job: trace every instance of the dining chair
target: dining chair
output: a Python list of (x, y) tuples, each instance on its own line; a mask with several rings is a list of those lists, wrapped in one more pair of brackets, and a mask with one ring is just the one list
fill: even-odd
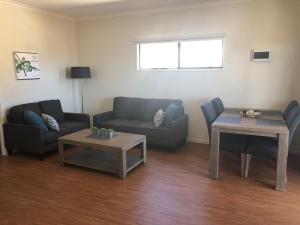
[(289, 114), (292, 110), (294, 108), (298, 106), (299, 106), (299, 105), (298, 101), (294, 100), (292, 100), (286, 108), (283, 114), (284, 119), (287, 119)]
[(294, 119), (297, 115), (298, 114), (300, 113), (300, 108), (299, 106), (295, 106), (289, 113), (287, 116), (287, 119), (286, 117), (285, 121), (288, 127), (290, 127)]
[[(220, 148), (219, 146), (220, 151), (224, 151), (240, 153), (241, 155), (241, 176), (244, 176), (244, 171), (245, 165), (244, 165), (246, 154), (245, 155), (246, 144), (246, 140), (244, 135), (231, 134), (227, 133), (221, 133), (220, 136)], [(216, 120), (218, 116), (216, 112), (214, 107), (211, 102), (207, 102), (201, 106), (202, 111), (206, 122), (209, 136), (209, 143), (211, 146), (211, 129), (212, 123)]]
[[(245, 164), (245, 173), (244, 177), (247, 178), (249, 173), (250, 166), (250, 162), (252, 157), (252, 155), (263, 155), (268, 157), (274, 160), (277, 160), (278, 146), (278, 140), (271, 138), (254, 136), (250, 138), (247, 140), (246, 157), (244, 164)], [(295, 112), (289, 114), (289, 117), (285, 120), (287, 121), (288, 120), (292, 121), (288, 124), (287, 124), (289, 131), (289, 141), (288, 145), (290, 149), (290, 147), (293, 140), (296, 136), (294, 135), (300, 123), (300, 108), (299, 106), (291, 110)]]
[(222, 100), (218, 97), (214, 98), (211, 102), (212, 103), (215, 110), (218, 116), (224, 111), (224, 106)]
[(211, 126), (212, 124), (216, 119), (218, 117), (216, 112), (212, 104), (213, 103), (207, 102), (201, 106), (201, 109), (203, 113), (206, 123), (208, 131), (209, 138), (209, 142), (211, 145)]

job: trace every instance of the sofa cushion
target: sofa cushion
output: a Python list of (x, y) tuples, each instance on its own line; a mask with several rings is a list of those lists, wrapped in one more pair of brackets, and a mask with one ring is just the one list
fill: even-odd
[(26, 124), (32, 125), (36, 125), (40, 127), (44, 132), (48, 132), (48, 128), (44, 121), (42, 117), (35, 113), (36, 112), (29, 111), (25, 110), (27, 111), (24, 111), (24, 120)]
[(170, 126), (171, 122), (176, 118), (177, 112), (179, 108), (178, 106), (172, 103), (168, 105), (167, 109), (166, 109), (164, 114), (165, 118), (164, 119), (164, 123), (166, 126)]
[(72, 133), (85, 129), (89, 127), (89, 125), (88, 123), (80, 122), (61, 122), (60, 124), (59, 122), (60, 132), (54, 131), (50, 131), (45, 134), (45, 140), (46, 144), (57, 142), (58, 137)]
[(63, 122), (64, 120), (64, 115), (60, 101), (61, 100), (45, 100), (47, 101), (43, 101), (39, 102), (40, 107), (42, 111), (42, 113), (47, 114), (51, 116), (58, 122)]
[(18, 123), (25, 123), (24, 118), (24, 111), (31, 111), (41, 116), (42, 113), (40, 108), (38, 104), (39, 103), (30, 103), (26, 104), (19, 105), (12, 107), (9, 111), (9, 118), (13, 121), (11, 122)]
[(117, 131), (124, 132), (131, 132), (133, 126), (137, 125), (138, 124), (142, 122), (138, 120), (134, 120), (118, 119), (114, 119), (102, 123), (101, 126), (101, 127), (113, 129)]
[(84, 122), (60, 122), (59, 125), (60, 129), (60, 133), (61, 135), (65, 135), (79, 131), (83, 129), (89, 128), (89, 124)]
[(120, 97), (116, 97), (115, 99), (114, 97), (113, 110), (113, 117), (116, 119), (123, 119), (136, 120), (140, 120), (143, 118), (145, 109), (145, 104), (146, 100), (142, 98), (134, 98)]
[(157, 111), (154, 117), (153, 123), (154, 121), (154, 126), (157, 128), (161, 126), (163, 124), (164, 120), (164, 111), (161, 109)]
[(148, 121), (152, 121), (154, 117), (156, 112), (160, 109), (162, 109), (165, 111), (167, 107), (170, 103), (173, 103), (179, 106), (182, 106), (182, 102), (181, 100), (163, 99), (147, 99), (146, 102), (145, 107), (145, 111), (144, 115), (143, 120)]
[(143, 122), (138, 124), (132, 127), (132, 132), (138, 134), (142, 134), (150, 137), (163, 138), (170, 138), (171, 136), (171, 129), (165, 126), (161, 126), (158, 128), (157, 129), (152, 121), (145, 121)]
[(44, 121), (50, 129), (56, 131), (60, 131), (59, 125), (58, 124), (56, 120), (51, 116), (46, 114), (42, 114), (42, 117)]

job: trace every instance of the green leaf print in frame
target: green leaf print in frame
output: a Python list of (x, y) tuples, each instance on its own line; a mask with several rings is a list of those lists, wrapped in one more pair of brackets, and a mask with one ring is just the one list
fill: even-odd
[(40, 62), (38, 53), (22, 52), (15, 52), (14, 55), (14, 59), (15, 63), (17, 80), (25, 80), (40, 79), (40, 66), (39, 64)]

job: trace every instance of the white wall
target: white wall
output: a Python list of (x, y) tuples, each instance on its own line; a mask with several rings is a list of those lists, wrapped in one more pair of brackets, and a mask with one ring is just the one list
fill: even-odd
[[(129, 96), (153, 98), (178, 98), (183, 100), (186, 112), (190, 116), (189, 127), (189, 139), (193, 141), (207, 142), (208, 136), (204, 119), (200, 110), (200, 106), (203, 102), (219, 95), (224, 102), (226, 107), (249, 107), (283, 109), (291, 98), (300, 99), (298, 88), (300, 79), (297, 64), (299, 64), (300, 29), (299, 18), (300, 5), (299, 1), (289, 0), (285, 1), (277, 0), (259, 0), (244, 3), (173, 11), (131, 15), (78, 22), (78, 63), (91, 66), (94, 70), (93, 78), (85, 82), (85, 98), (90, 100), (85, 104), (88, 111), (93, 114), (112, 109), (112, 97), (117, 96)], [(225, 33), (225, 62), (224, 69), (220, 70), (189, 72), (136, 72), (136, 49), (134, 39), (202, 36)], [(255, 63), (250, 61), (250, 49), (268, 49), (272, 50), (272, 61), (268, 63)]]
[[(20, 7), (2, 3), (0, 1), (0, 97), (0, 119), (2, 120), (7, 109), (13, 105), (42, 100), (59, 98), (62, 102), (63, 107), (65, 111), (74, 111), (75, 104), (74, 103), (73, 85), (76, 86), (71, 79), (66, 79), (66, 68), (76, 64), (77, 60), (76, 27), (75, 22), (68, 19), (60, 18)], [(13, 56), (13, 51), (20, 51), (35, 52), (39, 53), (40, 57), (41, 79), (37, 80), (17, 81), (15, 74)]]

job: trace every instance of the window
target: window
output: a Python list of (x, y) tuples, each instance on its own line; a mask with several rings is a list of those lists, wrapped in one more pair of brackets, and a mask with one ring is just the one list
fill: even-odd
[(140, 69), (176, 69), (178, 66), (178, 52), (177, 48), (178, 44), (177, 42), (167, 42), (163, 43), (150, 43), (140, 44)]
[(223, 38), (215, 38), (213, 39), (202, 39), (182, 40), (174, 41), (158, 42), (138, 43), (137, 46), (138, 61), (137, 64), (138, 70), (161, 70), (168, 69), (172, 70), (191, 69), (198, 69), (223, 68)]

